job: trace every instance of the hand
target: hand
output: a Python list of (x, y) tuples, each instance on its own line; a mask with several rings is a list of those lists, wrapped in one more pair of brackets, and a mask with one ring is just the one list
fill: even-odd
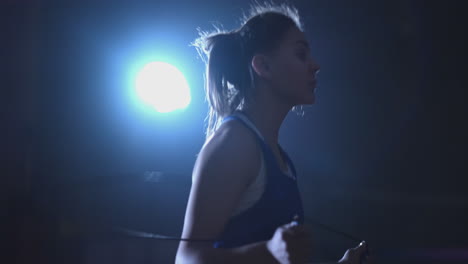
[(310, 256), (311, 243), (309, 231), (302, 225), (296, 224), (298, 222), (294, 221), (278, 228), (277, 228), (272, 238), (267, 243), (267, 247), (270, 252), (274, 257), (280, 264), (294, 264), (299, 263), (301, 264), (306, 263)]
[(374, 264), (376, 263), (374, 257), (371, 253), (371, 251), (367, 246), (366, 241), (362, 241), (357, 247), (353, 248), (347, 250), (341, 260), (338, 261), (338, 263), (343, 264)]

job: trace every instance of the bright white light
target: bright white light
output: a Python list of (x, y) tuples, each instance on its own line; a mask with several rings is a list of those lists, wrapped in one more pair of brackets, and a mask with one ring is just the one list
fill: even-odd
[(137, 94), (141, 100), (153, 106), (159, 113), (167, 113), (179, 109), (183, 109), (187, 107), (191, 100), (190, 91), (187, 81), (181, 72), (175, 66), (162, 62), (151, 62), (143, 67), (143, 69), (136, 75), (136, 90)]

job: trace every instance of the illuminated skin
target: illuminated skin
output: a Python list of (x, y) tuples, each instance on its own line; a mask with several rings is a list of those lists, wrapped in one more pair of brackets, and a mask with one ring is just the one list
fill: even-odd
[(316, 74), (321, 67), (311, 58), (309, 45), (304, 33), (300, 31), (297, 27), (292, 27), (284, 36), (277, 49), (270, 54), (256, 54), (252, 60), (252, 67), (259, 77), (254, 89), (253, 102), (244, 111), (247, 116), (252, 120), (274, 152), (283, 169), (285, 169), (285, 162), (281, 160), (278, 147), (278, 135), (280, 127), (285, 117), (293, 106), (304, 104), (312, 104), (315, 102)]
[(305, 34), (295, 27), (292, 27), (286, 34), (279, 47), (276, 51), (271, 59), (272, 71), (271, 77), (268, 83), (276, 94), (292, 107), (292, 106), (304, 104), (313, 104), (315, 101), (316, 73), (319, 71), (320, 67), (311, 57), (309, 44), (304, 35)]
[[(249, 128), (237, 121), (232, 121), (224, 124), (206, 141), (197, 158), (192, 175), (193, 180), (185, 217), (182, 238), (213, 239), (220, 234), (247, 187), (259, 173), (262, 151), (255, 136)], [(256, 54), (252, 59), (251, 64), (258, 77), (253, 93), (252, 101), (246, 105), (244, 113), (254, 124), (263, 136), (275, 155), (278, 163), (285, 170), (286, 164), (279, 152), (278, 143), (278, 132), (285, 117), (294, 105), (313, 104), (315, 100), (314, 90), (316, 85), (315, 76), (320, 67), (311, 58), (309, 48), (303, 32), (296, 28), (291, 28), (284, 36), (278, 48), (271, 54)], [(180, 242), (176, 258), (176, 264), (195, 263), (223, 263), (227, 264), (242, 263), (305, 263), (311, 253), (310, 234), (305, 226), (288, 224), (277, 229), (271, 239), (231, 249), (214, 249), (210, 243)], [(348, 264), (360, 264), (360, 256), (364, 249), (362, 247), (348, 250), (339, 263)]]
[[(199, 154), (193, 170), (193, 181), (184, 222), (183, 237), (203, 238), (208, 239), (216, 237), (220, 234), (248, 185), (259, 174), (262, 151), (253, 132), (238, 121), (232, 121), (223, 125), (207, 140)], [(279, 153), (277, 133), (284, 118), (294, 105), (313, 102), (314, 77), (319, 68), (310, 58), (309, 50), (297, 41), (306, 43), (303, 33), (293, 27), (283, 38), (277, 50), (271, 54), (257, 54), (252, 58), (251, 65), (259, 77), (255, 87), (252, 103), (243, 111), (259, 130), (273, 151), (281, 167), (285, 170), (286, 164)], [(263, 241), (233, 249), (214, 249), (208, 244), (181, 242), (179, 246), (176, 263), (277, 263), (272, 252), (282, 255), (286, 252), (280, 248), (282, 237), (290, 236), (294, 233), (296, 238), (291, 238), (290, 245), (295, 244), (291, 252), (296, 258), (305, 259), (311, 253), (305, 226), (299, 225), (294, 227), (280, 227), (270, 241)], [(213, 197), (222, 197), (222, 199), (213, 199)]]

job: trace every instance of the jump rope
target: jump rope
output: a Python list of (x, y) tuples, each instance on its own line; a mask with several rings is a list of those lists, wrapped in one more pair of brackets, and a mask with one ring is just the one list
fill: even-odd
[[(119, 227), (115, 227), (115, 230), (128, 236), (133, 237), (143, 238), (156, 240), (177, 241), (198, 242), (213, 243), (217, 240), (211, 239), (182, 238), (174, 236), (170, 236), (153, 233), (134, 230), (126, 228)], [(364, 241), (364, 240), (352, 235), (342, 231), (340, 231), (327, 225), (321, 223), (311, 218), (306, 217), (305, 222), (316, 226), (333, 233), (337, 234), (354, 242), (357, 243)], [(366, 241), (366, 254), (369, 254), (369, 246)]]
[[(117, 231), (130, 236), (144, 238), (149, 238), (159, 240), (172, 240), (176, 241), (199, 242), (214, 242), (218, 240), (212, 239), (202, 239), (186, 238), (182, 238), (174, 236), (168, 236), (154, 233), (138, 231), (136, 230), (120, 227), (113, 228)], [(340, 235), (349, 239), (355, 242), (362, 242), (363, 240), (347, 233), (340, 231), (309, 218), (306, 218), (306, 222), (313, 224), (322, 228), (330, 232)]]
[[(460, 261), (464, 261), (463, 263), (468, 263), (468, 252), (468, 248), (454, 249), (435, 248), (431, 249), (419, 248), (421, 249), (403, 251), (393, 250), (380, 250), (376, 252), (375, 248), (369, 249), (369, 245), (366, 240), (366, 251), (365, 254), (367, 255), (371, 254), (375, 256), (378, 253), (377, 257), (381, 260), (385, 259), (387, 260), (392, 259), (397, 260), (408, 259), (429, 261), (432, 260), (439, 260), (445, 262), (448, 260), (458, 261), (457, 263), (462, 263)], [(173, 236), (169, 236), (153, 233), (140, 231), (119, 227), (114, 227), (114, 231), (127, 236), (141, 238), (156, 240), (175, 241), (182, 241), (197, 242), (212, 243), (217, 240), (212, 239), (205, 239), (183, 238)], [(306, 217), (305, 222), (321, 228), (332, 233), (339, 235), (356, 243), (359, 243), (365, 240), (359, 238), (350, 234), (321, 223), (311, 218)], [(323, 264), (336, 263), (336, 261), (320, 263)]]

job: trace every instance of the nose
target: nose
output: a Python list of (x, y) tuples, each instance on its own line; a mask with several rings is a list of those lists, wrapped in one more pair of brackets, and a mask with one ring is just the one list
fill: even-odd
[(320, 65), (311, 60), (309, 66), (309, 70), (311, 74), (315, 77), (320, 70)]

